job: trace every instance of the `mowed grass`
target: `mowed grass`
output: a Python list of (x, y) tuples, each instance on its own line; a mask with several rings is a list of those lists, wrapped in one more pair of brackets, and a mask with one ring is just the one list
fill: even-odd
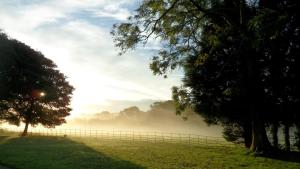
[(203, 145), (192, 145), (168, 143), (150, 143), (134, 141), (135, 142), (112, 140), (95, 140), (87, 138), (80, 139), (64, 137), (50, 137), (34, 136), (22, 138), (15, 136), (0, 136), (0, 164), (6, 165), (16, 169), (141, 169), (145, 168), (154, 169), (185, 169), (189, 168), (198, 169), (225, 169), (229, 168), (236, 169), (242, 168), (249, 169), (300, 169), (300, 162), (294, 159), (293, 161), (284, 161), (261, 157), (257, 157), (248, 154), (246, 149), (238, 146), (234, 147), (227, 147)]

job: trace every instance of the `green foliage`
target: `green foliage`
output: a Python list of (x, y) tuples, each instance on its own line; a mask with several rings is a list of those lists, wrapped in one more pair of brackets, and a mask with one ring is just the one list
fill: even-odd
[(253, 144), (256, 149), (267, 149), (269, 144), (266, 138), (265, 123), (275, 121), (289, 123), (296, 123), (300, 115), (291, 110), (299, 110), (299, 73), (299, 63), (296, 57), (299, 52), (299, 16), (297, 15), (298, 1), (290, 0), (279, 0), (275, 2), (260, 1), (230, 0), (223, 1), (219, 0), (210, 1), (206, 0), (201, 1), (191, 0), (173, 0), (159, 1), (143, 1), (133, 17), (126, 23), (115, 25), (112, 32), (116, 44), (123, 52), (129, 49), (134, 49), (139, 43), (144, 44), (151, 38), (160, 38), (162, 45), (158, 53), (153, 57), (150, 67), (154, 74), (162, 75), (178, 67), (182, 67), (185, 74), (182, 87), (173, 88), (173, 99), (177, 102), (176, 106), (179, 113), (187, 107), (192, 107), (205, 118), (207, 122), (225, 124), (229, 121), (233, 123), (244, 124), (250, 120), (253, 128), (252, 133), (254, 140)]
[[(198, 28), (202, 21), (197, 19), (202, 17), (202, 14), (195, 9), (189, 1), (174, 0), (162, 1), (151, 0), (149, 1), (144, 1), (138, 9), (136, 10), (137, 14), (130, 18), (129, 22), (115, 25), (112, 32), (116, 46), (120, 48), (123, 52), (129, 49), (134, 49), (139, 42), (145, 44), (151, 38), (157, 37), (165, 44), (165, 48), (163, 48), (159, 51), (158, 56), (154, 56), (150, 66), (154, 74), (165, 74), (169, 69), (174, 69), (183, 63), (183, 59), (192, 52), (193, 48), (197, 46), (193, 41), (200, 36), (200, 31), (195, 31), (194, 27)], [(191, 10), (185, 9), (186, 6), (194, 9)]]
[(176, 114), (180, 114), (188, 107), (190, 102), (190, 98), (188, 97), (188, 93), (186, 89), (182, 88), (174, 87), (172, 89), (172, 95), (175, 105), (176, 110)]
[(66, 80), (65, 75), (60, 72), (52, 61), (44, 57), (42, 53), (34, 50), (25, 44), (14, 39), (10, 39), (5, 35), (1, 33), (0, 66), (0, 72), (2, 73), (0, 77), (1, 87), (1, 91), (0, 95), (1, 97), (0, 101), (1, 119), (15, 125), (19, 125), (22, 122), (33, 125), (41, 124), (47, 127), (53, 127), (61, 124), (65, 122), (65, 117), (68, 116), (71, 109), (68, 107), (70, 103), (71, 95), (74, 89)]
[(234, 123), (230, 123), (230, 124), (225, 125), (223, 129), (223, 136), (227, 141), (234, 142), (239, 142), (240, 140), (243, 136), (243, 130), (239, 124)]

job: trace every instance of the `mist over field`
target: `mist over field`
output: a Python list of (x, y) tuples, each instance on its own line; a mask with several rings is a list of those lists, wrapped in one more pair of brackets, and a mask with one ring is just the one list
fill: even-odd
[(274, 1), (258, 0), (193, 0), (0, 0), (0, 169), (172, 169), (198, 169), (202, 168), (217, 169), (300, 169), (300, 57), (300, 16), (296, 13), (300, 7), (300, 0), (278, 0)]
[[(185, 111), (180, 115), (176, 115), (176, 110), (173, 101), (158, 101), (151, 104), (149, 109), (145, 111), (145, 105), (142, 109), (137, 106), (130, 106), (125, 108), (118, 112), (108, 111), (101, 111), (98, 113), (87, 113), (80, 116), (71, 116), (66, 119), (66, 123), (63, 124), (54, 128), (46, 128), (40, 125), (34, 126), (30, 126), (28, 130), (36, 130), (36, 131), (48, 129), (53, 130), (57, 129), (60, 130), (68, 129), (77, 130), (94, 130), (113, 131), (156, 132), (174, 133), (191, 134), (196, 134), (206, 136), (218, 137), (222, 137), (222, 130), (221, 126), (215, 125), (208, 125), (200, 115), (192, 111)], [(18, 127), (10, 125), (6, 123), (2, 123), (1, 126), (5, 128), (9, 128), (16, 129), (22, 131), (24, 128), (24, 124), (21, 123)], [(116, 108), (109, 108), (109, 110), (113, 110)]]
[(154, 131), (161, 132), (184, 133), (188, 133), (204, 135), (209, 136), (215, 136), (222, 137), (220, 126), (213, 125), (209, 126), (205, 123), (202, 117), (194, 112), (190, 111), (189, 112), (185, 112), (181, 115), (176, 115), (174, 105), (172, 101), (167, 101), (163, 102), (156, 102), (151, 105), (149, 111), (143, 111), (139, 108), (135, 106), (128, 107), (119, 112), (115, 112), (103, 111), (98, 113), (92, 114), (87, 114), (80, 117), (72, 118), (67, 121), (67, 123), (58, 128), (67, 128), (90, 129), (108, 130), (125, 131)]

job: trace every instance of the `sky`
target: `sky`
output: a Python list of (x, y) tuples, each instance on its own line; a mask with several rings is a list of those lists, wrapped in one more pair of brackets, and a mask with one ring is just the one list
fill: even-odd
[(89, 113), (97, 113), (105, 110), (116, 112), (130, 106), (136, 105), (145, 110), (149, 105), (155, 101), (171, 99), (171, 87), (180, 84), (180, 71), (171, 72), (166, 80), (159, 76), (154, 76), (149, 68), (151, 57), (158, 49), (160, 44), (159, 40), (153, 39), (145, 46), (140, 46), (134, 51), (130, 51), (122, 55), (118, 55), (119, 50), (114, 45), (110, 32), (113, 24), (118, 23), (125, 22), (127, 17), (131, 15), (141, 2), (141, 0), (0, 0), (0, 29), (11, 37), (20, 40), (35, 49), (41, 52), (48, 58), (52, 60), (58, 65), (58, 69), (68, 77), (68, 81), (75, 87), (71, 105), (72, 109), (71, 116), (76, 117)]

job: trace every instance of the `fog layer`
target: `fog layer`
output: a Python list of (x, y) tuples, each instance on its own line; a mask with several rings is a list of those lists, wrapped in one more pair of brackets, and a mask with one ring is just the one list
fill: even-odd
[(59, 128), (70, 128), (91, 129), (108, 130), (131, 131), (156, 131), (161, 132), (184, 133), (188, 133), (199, 134), (209, 136), (215, 136), (222, 137), (220, 126), (209, 126), (206, 124), (201, 116), (191, 111), (185, 112), (181, 115), (176, 115), (174, 105), (172, 101), (167, 101), (163, 102), (156, 102), (152, 104), (150, 110), (146, 111), (141, 111), (138, 107), (134, 106), (125, 109), (117, 113), (105, 111), (91, 115), (87, 115), (83, 117), (79, 118), (70, 119), (66, 124)]

